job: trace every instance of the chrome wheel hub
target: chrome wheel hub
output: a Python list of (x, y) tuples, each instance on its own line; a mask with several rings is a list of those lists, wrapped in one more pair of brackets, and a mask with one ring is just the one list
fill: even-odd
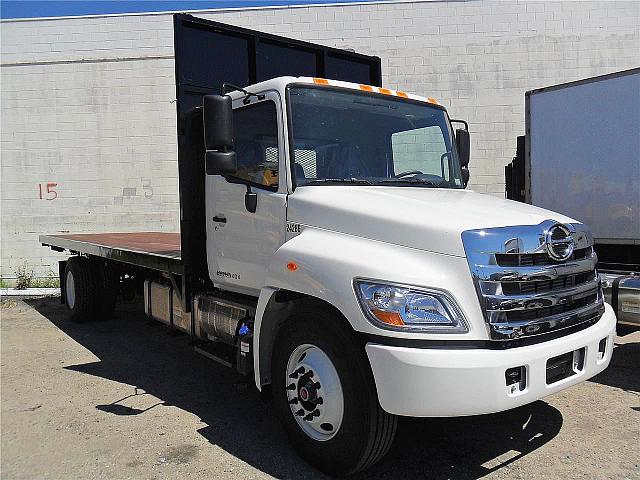
[(344, 413), (344, 401), (342, 389), (338, 374), (331, 360), (319, 347), (309, 344), (305, 344), (297, 347), (292, 353), (287, 364), (285, 384), (288, 402), (292, 413), (297, 423), (308, 436), (319, 441), (325, 441), (334, 437), (341, 425)]

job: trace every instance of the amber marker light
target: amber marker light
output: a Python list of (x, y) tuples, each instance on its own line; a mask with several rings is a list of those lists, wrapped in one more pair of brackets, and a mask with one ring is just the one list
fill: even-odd
[(372, 309), (371, 311), (376, 318), (381, 321), (387, 324), (397, 326), (404, 326), (405, 324), (401, 317), (398, 313), (394, 312), (388, 312), (376, 309)]
[(295, 272), (298, 268), (298, 267), (297, 263), (293, 262), (289, 262), (287, 265), (287, 269), (293, 272)]

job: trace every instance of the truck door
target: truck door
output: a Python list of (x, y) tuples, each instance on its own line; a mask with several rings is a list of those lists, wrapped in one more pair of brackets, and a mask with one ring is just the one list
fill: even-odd
[[(285, 171), (282, 147), (284, 138), (283, 134), (281, 105), (278, 92), (267, 92), (263, 100), (256, 100), (254, 96), (246, 106), (241, 98), (234, 102), (234, 148), (237, 154), (238, 170), (234, 176), (207, 175), (205, 180), (207, 253), (210, 277), (216, 286), (238, 292), (257, 295), (263, 284), (269, 263), (274, 253), (284, 241), (286, 193), (286, 180), (279, 174)], [(256, 193), (257, 203), (255, 212), (251, 212), (246, 204), (247, 192)]]

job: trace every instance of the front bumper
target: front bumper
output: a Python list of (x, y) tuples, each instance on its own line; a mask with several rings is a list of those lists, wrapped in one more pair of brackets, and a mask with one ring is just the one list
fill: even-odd
[[(365, 347), (371, 364), (381, 406), (387, 412), (398, 415), (421, 417), (449, 417), (491, 413), (506, 410), (527, 404), (581, 382), (603, 371), (610, 363), (615, 333), (616, 318), (610, 306), (605, 303), (605, 312), (598, 322), (585, 330), (563, 337), (538, 344), (505, 350), (475, 349), (417, 348), (391, 346), (369, 343)], [(576, 374), (547, 385), (547, 359), (585, 348), (583, 365)], [(524, 365), (526, 376), (523, 389), (506, 385), (505, 373), (507, 369)], [(604, 356), (599, 351), (600, 340), (607, 338)]]

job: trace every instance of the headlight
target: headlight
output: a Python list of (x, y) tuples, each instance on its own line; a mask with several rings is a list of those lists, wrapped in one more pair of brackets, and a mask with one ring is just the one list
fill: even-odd
[(389, 329), (415, 331), (425, 333), (464, 333), (468, 331), (468, 327), (460, 310), (452, 299), (443, 292), (434, 290), (390, 284), (376, 283), (365, 280), (356, 280), (354, 284), (356, 293), (361, 306), (368, 319), (378, 326)]

